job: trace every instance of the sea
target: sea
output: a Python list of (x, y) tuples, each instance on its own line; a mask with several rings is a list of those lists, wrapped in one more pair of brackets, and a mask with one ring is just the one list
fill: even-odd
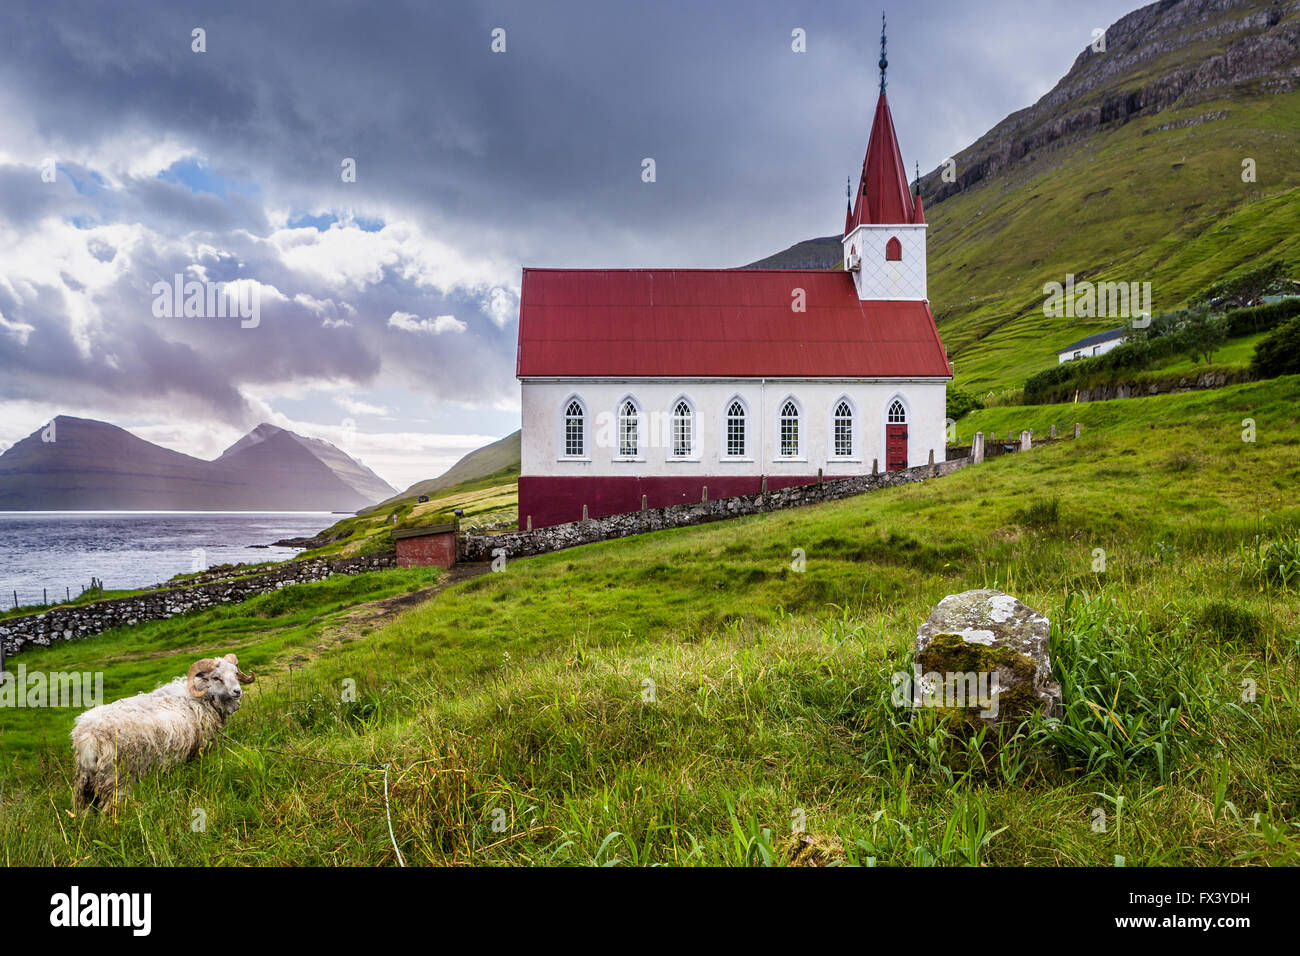
[(285, 560), (299, 552), (295, 548), (259, 547), (281, 539), (312, 536), (344, 517), (326, 512), (82, 512), (0, 511), (0, 610), (7, 610), (16, 602), (24, 606), (74, 598), (97, 577), (106, 589), (133, 589), (164, 582), (175, 575), (229, 563), (255, 563)]

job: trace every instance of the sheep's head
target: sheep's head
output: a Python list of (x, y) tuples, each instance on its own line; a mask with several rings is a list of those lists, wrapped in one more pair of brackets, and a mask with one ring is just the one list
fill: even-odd
[(239, 708), (242, 697), (241, 685), (255, 681), (255, 675), (244, 672), (238, 668), (238, 662), (235, 654), (229, 654), (222, 658), (206, 658), (195, 662), (188, 671), (187, 684), (191, 696), (197, 699), (207, 699), (226, 714), (231, 714)]

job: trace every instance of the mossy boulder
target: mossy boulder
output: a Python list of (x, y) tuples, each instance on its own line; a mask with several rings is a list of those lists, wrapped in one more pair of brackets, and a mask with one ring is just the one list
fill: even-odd
[(971, 722), (979, 721), (989, 726), (1014, 726), (1035, 711), (1050, 714), (1061, 709), (1062, 693), (1053, 676), (1049, 654), (1049, 619), (1008, 594), (992, 589), (979, 589), (945, 597), (917, 630), (912, 704), (916, 707), (938, 708)]

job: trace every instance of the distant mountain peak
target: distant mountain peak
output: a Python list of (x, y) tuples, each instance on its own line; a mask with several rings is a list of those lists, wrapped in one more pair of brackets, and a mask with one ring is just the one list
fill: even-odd
[(260, 424), (212, 461), (194, 458), (147, 441), (111, 423), (62, 415), (54, 417), (52, 439), (44, 425), (0, 455), (0, 509), (31, 510), (248, 510), (354, 511), (391, 495), (395, 490), (362, 464), (328, 442), (304, 437), (269, 423)]

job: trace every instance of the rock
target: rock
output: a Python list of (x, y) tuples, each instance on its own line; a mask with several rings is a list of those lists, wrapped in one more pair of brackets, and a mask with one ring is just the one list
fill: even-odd
[(968, 718), (981, 720), (986, 726), (1008, 725), (1013, 729), (1031, 711), (1054, 713), (1062, 707), (1062, 693), (1052, 674), (1049, 652), (1049, 619), (1008, 594), (993, 589), (979, 589), (945, 597), (917, 631), (913, 706), (930, 706), (962, 711)]

